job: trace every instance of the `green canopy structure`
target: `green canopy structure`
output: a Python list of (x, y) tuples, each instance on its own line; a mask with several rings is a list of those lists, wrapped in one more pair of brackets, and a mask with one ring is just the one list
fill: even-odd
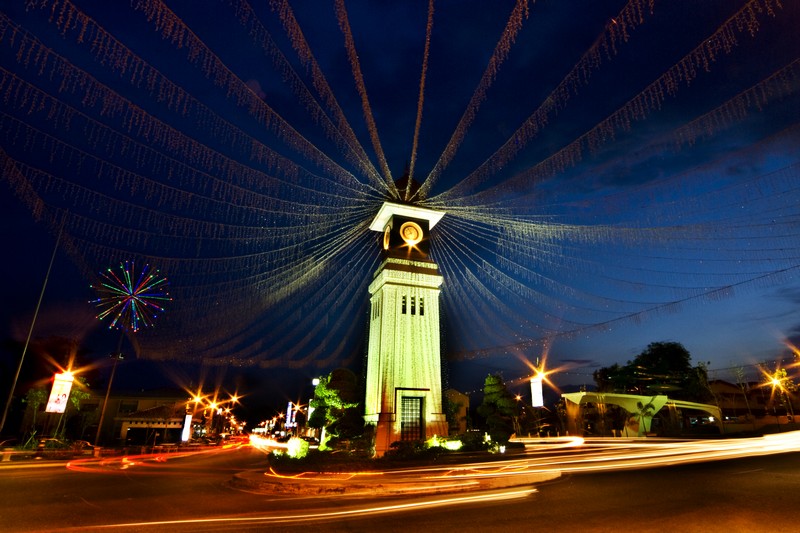
[(665, 406), (699, 410), (709, 413), (716, 422), (722, 433), (723, 431), (720, 408), (713, 405), (670, 399), (665, 395), (657, 395), (651, 396), (611, 393), (583, 392), (561, 394), (565, 400), (568, 420), (568, 429), (571, 434), (582, 434), (581, 426), (578, 422), (581, 410), (580, 406), (588, 403), (605, 405), (610, 404), (619, 406), (629, 414), (626, 420), (622, 433), (622, 437), (640, 437), (645, 436), (650, 432), (653, 417)]

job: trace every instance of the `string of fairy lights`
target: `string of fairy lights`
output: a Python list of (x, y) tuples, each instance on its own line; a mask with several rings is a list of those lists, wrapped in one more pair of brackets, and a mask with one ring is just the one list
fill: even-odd
[[(408, 201), (447, 213), (432, 231), (431, 254), (443, 273), (448, 358), (458, 360), (540, 350), (556, 339), (606, 330), (621, 322), (638, 322), (699, 300), (714, 300), (795, 278), (800, 270), (797, 153), (800, 50), (788, 50), (766, 71), (730, 78), (727, 70), (745, 71), (760, 38), (779, 38), (798, 16), (796, 7), (769, 0), (743, 0), (719, 9), (688, 46), (667, 58), (639, 85), (625, 85), (625, 65), (654, 32), (678, 32), (667, 6), (647, 0), (618, 1), (560, 75), (529, 71), (515, 63), (546, 12), (527, 0), (508, 5), (493, 46), (483, 51), (480, 67), (446, 103), (436, 99), (441, 68), (459, 54), (450, 19), (454, 8), (429, 0), (406, 33), (419, 39), (401, 52), (368, 46), (364, 8), (339, 0), (313, 16), (288, 0), (271, 0), (264, 4), (227, 0), (203, 16), (181, 1), (141, 0), (123, 8), (125, 21), (90, 1), (41, 0), (0, 8), (0, 164), (4, 180), (38, 221), (51, 228), (64, 227), (63, 247), (89, 280), (117, 264), (147, 265), (169, 277), (169, 303), (155, 324), (136, 335), (141, 357), (201, 361), (207, 364), (321, 369), (354, 363), (363, 351), (369, 283), (380, 262), (378, 236), (368, 228), (383, 200)], [(514, 100), (531, 100), (493, 145), (476, 147), (475, 136), (485, 132), (489, 108), (509, 79), (515, 82)], [(414, 65), (415, 79), (395, 81), (410, 95), (406, 121), (390, 119), (376, 76), (391, 76), (398, 57)], [(406, 143), (408, 181), (397, 187), (387, 130), (407, 128)], [(593, 114), (587, 100), (613, 69), (622, 69), (613, 91), (620, 96)], [(760, 169), (741, 176), (719, 170), (754, 161)], [(698, 87), (717, 77), (725, 80), (701, 102)], [(732, 132), (752, 127), (752, 139), (738, 145), (728, 140)], [(437, 107), (457, 109), (443, 128)], [(711, 153), (701, 163), (686, 163), (697, 150)], [(692, 111), (679, 115), (674, 106), (685, 103)], [(559, 120), (579, 118), (570, 130)], [(667, 154), (680, 164), (660, 165)], [(320, 39), (322, 29), (337, 37)]]
[[(541, 162), (526, 169), (495, 188), (527, 186), (531, 183), (562, 172), (582, 160), (586, 152), (595, 150), (616, 138), (618, 132), (630, 130), (634, 123), (646, 119), (649, 114), (661, 108), (667, 97), (674, 97), (683, 88), (688, 88), (701, 72), (710, 70), (719, 55), (730, 52), (737, 46), (740, 33), (748, 33), (752, 36), (760, 30), (760, 17), (774, 14), (775, 1), (749, 1), (706, 37), (693, 49), (665, 71), (652, 83), (603, 120), (599, 122), (582, 135)], [(585, 70), (586, 66), (570, 72), (554, 94), (561, 99), (546, 99), (544, 104), (510, 138), (508, 142), (456, 186), (431, 201), (446, 200), (465, 195), (509, 163), (519, 150), (536, 137), (539, 131), (547, 122), (551, 109), (558, 107), (567, 96), (567, 86), (572, 86)], [(764, 81), (787, 85), (782, 80), (784, 72), (779, 70)], [(762, 98), (769, 98), (772, 92), (760, 87), (755, 89)], [(493, 187), (489, 187), (481, 191), (478, 197), (496, 194)], [(740, 101), (737, 110), (740, 114), (744, 113), (746, 103)], [(726, 107), (717, 112), (730, 113), (730, 109)], [(706, 133), (714, 127), (706, 122)], [(785, 68), (794, 71), (793, 63)], [(611, 26), (616, 26), (616, 19), (612, 19)], [(596, 57), (596, 50), (588, 56)], [(753, 105), (758, 106), (757, 100)]]
[[(772, 385), (770, 379), (776, 369), (791, 367), (797, 362), (795, 357), (790, 358), (779, 358), (718, 368), (714, 367), (706, 368), (710, 381), (719, 380), (750, 388), (757, 387), (763, 387), (767, 390)], [(513, 375), (505, 370), (496, 367), (486, 366), (487, 375), (501, 375), (505, 384), (512, 392), (519, 391), (529, 394), (530, 386), (530, 380), (535, 374)], [(570, 382), (583, 381), (581, 385), (590, 388), (595, 385), (593, 378), (593, 370), (559, 368), (556, 372), (560, 376)], [(462, 392), (467, 395), (478, 395), (483, 394), (483, 387)], [(557, 385), (548, 383), (555, 391), (559, 391)]]

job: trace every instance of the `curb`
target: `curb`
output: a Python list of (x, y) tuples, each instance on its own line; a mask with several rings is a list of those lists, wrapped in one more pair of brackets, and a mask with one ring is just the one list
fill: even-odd
[(312, 496), (317, 495), (355, 495), (359, 494), (380, 495), (390, 495), (437, 494), (498, 489), (540, 483), (559, 478), (562, 474), (558, 471), (484, 476), (476, 475), (445, 475), (444, 471), (439, 475), (418, 476), (414, 478), (381, 472), (329, 474), (305, 473), (294, 476), (283, 476), (259, 471), (242, 472), (234, 475), (230, 483), (232, 487), (245, 490), (275, 494)]

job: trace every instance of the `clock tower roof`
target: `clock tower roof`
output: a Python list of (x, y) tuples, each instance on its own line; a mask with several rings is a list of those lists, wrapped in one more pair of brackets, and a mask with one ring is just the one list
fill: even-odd
[(370, 225), (370, 229), (374, 231), (382, 232), (393, 216), (398, 216), (411, 219), (427, 220), (431, 229), (445, 214), (445, 212), (417, 206), (409, 204), (396, 203), (385, 201)]
[(394, 185), (402, 198), (407, 201), (415, 197), (420, 189), (421, 188), (421, 184), (410, 176), (408, 168), (406, 169), (403, 175), (395, 181)]

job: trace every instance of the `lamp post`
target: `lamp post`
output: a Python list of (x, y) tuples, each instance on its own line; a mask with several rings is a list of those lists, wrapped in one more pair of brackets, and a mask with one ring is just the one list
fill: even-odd
[(112, 385), (115, 374), (115, 372), (118, 362), (124, 358), (123, 354), (118, 350), (116, 353), (111, 355), (113, 359), (112, 371), (110, 377), (100, 417), (98, 424), (98, 428), (96, 433), (94, 445), (98, 446), (109, 398)]
[(773, 376), (770, 380), (770, 383), (772, 387), (772, 392), (771, 397), (774, 416), (776, 417), (776, 421), (778, 426), (778, 430), (780, 433), (781, 429), (780, 420), (775, 403), (775, 396), (776, 388), (780, 388), (780, 380)]

